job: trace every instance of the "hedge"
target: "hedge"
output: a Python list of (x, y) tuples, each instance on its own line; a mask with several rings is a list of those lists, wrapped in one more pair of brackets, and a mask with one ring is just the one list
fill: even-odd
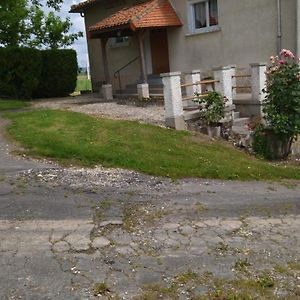
[(39, 83), (42, 69), (42, 62), (41, 53), (39, 50), (26, 48), (0, 48), (0, 96), (4, 97), (19, 98), (31, 98), (34, 90), (36, 89)]
[(75, 90), (77, 77), (77, 71), (78, 67), (77, 62), (76, 52), (70, 49), (56, 50), (41, 50), (25, 48), (0, 48), (0, 97), (5, 97), (23, 99), (67, 96)]
[(63, 50), (47, 50), (41, 51), (42, 57), (42, 71), (38, 87), (33, 94), (34, 97), (42, 98), (49, 97), (60, 97), (67, 96), (75, 90), (76, 86), (78, 69), (76, 51), (69, 49), (65, 49)]

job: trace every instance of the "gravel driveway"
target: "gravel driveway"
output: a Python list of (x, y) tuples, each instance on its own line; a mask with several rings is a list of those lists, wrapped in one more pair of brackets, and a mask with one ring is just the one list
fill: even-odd
[(91, 115), (102, 117), (106, 117), (114, 119), (130, 120), (134, 120), (139, 121), (146, 123), (164, 126), (164, 108), (160, 106), (137, 107), (132, 105), (120, 105), (115, 102), (107, 103), (94, 103), (100, 100), (97, 95), (93, 94), (90, 95), (74, 97), (61, 98), (38, 101), (34, 101), (34, 107), (39, 108), (64, 109), (70, 110), (72, 111), (85, 113)]

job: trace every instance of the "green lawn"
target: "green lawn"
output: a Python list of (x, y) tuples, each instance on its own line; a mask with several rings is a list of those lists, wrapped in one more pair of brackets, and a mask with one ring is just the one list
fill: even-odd
[(8, 100), (0, 99), (0, 111), (3, 111), (15, 109), (20, 109), (29, 106), (29, 103), (27, 102), (22, 101), (18, 100)]
[(71, 163), (86, 166), (92, 166), (99, 164), (108, 167), (119, 167), (137, 170), (149, 174), (167, 176), (174, 178), (195, 177), (242, 180), (277, 179), (300, 179), (300, 169), (296, 167), (278, 167), (264, 161), (256, 159), (222, 142), (215, 142), (184, 132), (175, 131), (129, 121), (119, 121), (104, 119), (97, 119), (83, 114), (70, 112), (44, 110), (21, 113), (11, 113), (6, 115), (12, 120), (8, 133), (26, 147), (29, 155), (52, 158), (64, 163)]
[(86, 75), (78, 75), (77, 80), (76, 92), (79, 92), (83, 90), (90, 90), (92, 89), (91, 82), (92, 81), (88, 80)]

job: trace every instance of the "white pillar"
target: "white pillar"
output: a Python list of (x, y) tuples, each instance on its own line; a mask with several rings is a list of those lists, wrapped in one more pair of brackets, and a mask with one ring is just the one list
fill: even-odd
[[(190, 84), (194, 84), (201, 81), (201, 71), (199, 70), (194, 70), (190, 73), (187, 73), (185, 76), (185, 83)], [(201, 83), (196, 85), (188, 86), (186, 88), (186, 93), (187, 97), (191, 97), (195, 95), (197, 93), (202, 93)]]
[(165, 115), (165, 121), (167, 127), (175, 128), (177, 130), (186, 130), (186, 126), (184, 118), (183, 105), (182, 101), (181, 80), (180, 76), (182, 72), (174, 72), (172, 73), (167, 73), (161, 74), (162, 79), (164, 88), (164, 93)]
[(215, 83), (215, 91), (219, 92), (229, 100), (226, 103), (227, 106), (233, 104), (233, 100), (232, 79), (232, 69), (231, 65), (226, 67), (221, 67), (215, 68), (213, 69), (214, 73), (214, 79), (219, 81)]
[(266, 79), (266, 73), (265, 75), (266, 69), (266, 63), (254, 63), (256, 64), (251, 64), (251, 80), (252, 98), (254, 102), (257, 102), (262, 103), (262, 102), (265, 98), (265, 94), (263, 91), (264, 87), (265, 89)]
[(141, 99), (149, 98), (150, 97), (149, 92), (149, 84), (145, 83), (141, 84), (138, 84), (137, 86), (138, 98)]
[(113, 100), (113, 92), (112, 85), (110, 84), (105, 84), (103, 85), (102, 86), (102, 96), (105, 101), (109, 101)]

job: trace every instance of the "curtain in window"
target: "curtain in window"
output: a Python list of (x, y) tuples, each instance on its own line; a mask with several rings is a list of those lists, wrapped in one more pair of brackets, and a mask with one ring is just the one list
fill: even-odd
[(195, 28), (202, 28), (207, 26), (206, 11), (206, 2), (202, 2), (192, 5), (194, 6), (195, 22)]
[(209, 0), (209, 10), (210, 26), (213, 26), (218, 24), (218, 11), (217, 0)]

